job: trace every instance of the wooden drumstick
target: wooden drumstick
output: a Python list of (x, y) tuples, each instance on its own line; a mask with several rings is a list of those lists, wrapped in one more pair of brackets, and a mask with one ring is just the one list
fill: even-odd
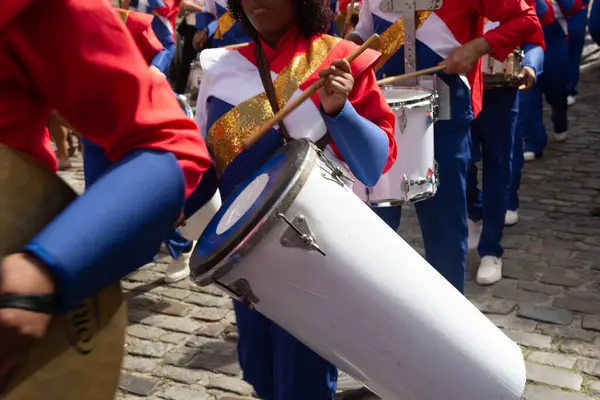
[[(246, 149), (253, 145), (268, 132), (278, 123), (284, 118), (292, 112), (305, 101), (307, 100), (325, 84), (325, 79), (320, 78), (298, 97), (292, 101), (288, 103), (270, 119), (266, 122), (253, 134), (244, 140), (244, 145)], [(349, 55), (344, 59), (350, 63), (354, 61), (359, 56), (368, 48), (378, 47), (380, 43), (379, 35), (375, 34), (366, 41)]]
[(443, 70), (446, 67), (443, 65), (438, 65), (438, 66), (425, 69), (418, 71), (408, 73), (401, 75), (385, 78), (378, 81), (377, 82), (378, 85), (386, 85), (401, 81), (415, 77), (432, 73)]
[(249, 44), (250, 43), (246, 42), (244, 43), (236, 44), (224, 46), (221, 48), (229, 49), (233, 49), (241, 47), (243, 47)]

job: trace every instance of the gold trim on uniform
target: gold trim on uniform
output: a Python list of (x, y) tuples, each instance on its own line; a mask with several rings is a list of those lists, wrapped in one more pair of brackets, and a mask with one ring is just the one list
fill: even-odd
[(223, 37), (231, 28), (236, 21), (228, 10), (222, 16), (217, 19), (217, 29), (213, 37), (217, 39), (222, 39)]
[[(264, 92), (242, 102), (220, 117), (210, 128), (207, 135), (207, 143), (215, 159), (217, 174), (221, 175), (225, 169), (244, 149), (243, 141), (252, 134), (263, 124), (275, 115)], [(290, 63), (278, 76), (274, 81), (275, 92), (280, 108), (285, 105), (303, 82), (316, 71), (319, 66), (323, 63), (332, 49), (341, 39), (325, 35), (312, 43), (306, 54), (299, 55), (292, 59)]]
[(117, 11), (120, 18), (124, 23), (126, 23), (128, 18), (129, 12), (129, 10), (122, 9), (118, 8)]
[[(400, 18), (381, 34), (380, 37), (381, 44), (380, 51), (382, 55), (375, 67), (375, 72), (379, 69), (404, 45), (405, 41), (404, 20)], [(423, 25), (427, 18), (431, 15), (432, 11), (418, 11), (416, 14), (416, 31)]]

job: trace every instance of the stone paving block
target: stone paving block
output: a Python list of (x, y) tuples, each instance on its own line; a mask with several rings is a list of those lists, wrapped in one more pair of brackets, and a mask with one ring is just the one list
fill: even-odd
[(547, 294), (548, 295), (557, 295), (562, 293), (562, 289), (556, 286), (548, 285), (536, 282), (517, 282), (517, 288), (527, 291)]
[(215, 338), (223, 334), (228, 325), (223, 323), (218, 322), (216, 323), (206, 323), (196, 332), (198, 335), (202, 335)]
[(556, 325), (544, 324), (538, 324), (538, 329), (545, 335), (556, 337), (560, 337), (582, 341), (590, 342), (594, 340), (595, 334), (590, 331), (585, 331), (574, 325), (575, 323), (569, 326), (560, 326)]
[(600, 360), (588, 358), (579, 358), (576, 364), (576, 368), (586, 374), (591, 375), (596, 377), (600, 377)]
[(144, 319), (142, 322), (149, 325), (157, 326), (165, 330), (186, 333), (192, 333), (198, 330), (203, 325), (195, 321), (188, 318), (177, 317), (162, 315), (153, 315), (152, 317)]
[(123, 368), (130, 371), (145, 373), (150, 373), (158, 367), (158, 363), (157, 360), (153, 359), (139, 357), (135, 357), (128, 355), (126, 355), (123, 360)]
[(556, 353), (552, 353), (537, 351), (533, 351), (527, 358), (528, 361), (562, 368), (569, 369), (573, 368), (577, 359), (575, 356), (570, 356)]
[(131, 345), (127, 347), (128, 354), (147, 357), (162, 357), (168, 352), (172, 345), (156, 341), (135, 340)]
[(572, 297), (562, 297), (554, 299), (553, 306), (569, 310), (574, 311), (591, 314), (596, 314), (600, 313), (600, 302), (579, 299)]
[(528, 347), (536, 348), (541, 349), (547, 349), (551, 348), (552, 339), (551, 337), (535, 333), (531, 333), (518, 331), (514, 331), (506, 329), (503, 329), (503, 332), (510, 338), (520, 345)]
[(192, 307), (188, 305), (182, 303), (178, 303), (169, 301), (162, 301), (157, 303), (152, 306), (152, 310), (158, 313), (163, 314), (174, 316), (183, 316), (187, 314), (191, 311)]
[(192, 313), (192, 317), (198, 319), (205, 321), (213, 322), (217, 322), (222, 320), (228, 312), (228, 310), (219, 308), (207, 307), (196, 307)]
[(182, 368), (169, 365), (166, 365), (153, 373), (158, 377), (167, 378), (177, 382), (188, 384), (192, 384), (199, 383), (204, 386), (209, 382), (212, 374), (208, 371)]
[(185, 342), (189, 336), (188, 334), (178, 333), (174, 332), (170, 332), (166, 334), (161, 336), (159, 340), (166, 343), (177, 344), (185, 343)]
[(538, 306), (527, 304), (520, 304), (517, 312), (517, 316), (523, 318), (528, 318), (533, 320), (561, 325), (569, 325), (573, 320), (574, 316), (571, 311), (555, 308)]
[(527, 379), (536, 382), (550, 385), (562, 388), (579, 391), (583, 380), (582, 375), (562, 369), (538, 364), (526, 361)]
[(252, 395), (253, 390), (252, 386), (241, 380), (237, 378), (216, 375), (211, 378), (209, 383), (206, 388), (214, 388), (246, 396)]
[(159, 384), (158, 380), (146, 376), (130, 374), (132, 373), (123, 372), (121, 375), (121, 379), (119, 385), (121, 389), (127, 392), (143, 396), (148, 396), (156, 389)]
[(222, 297), (205, 294), (195, 294), (186, 299), (188, 303), (194, 304), (205, 307), (215, 307), (217, 308), (224, 307), (226, 304), (231, 302), (231, 300), (225, 297)]
[(541, 303), (545, 302), (551, 298), (548, 295), (541, 293), (528, 292), (526, 291), (510, 287), (504, 287), (500, 286), (496, 287), (493, 293), (494, 297), (498, 297), (504, 299), (527, 303)]
[(559, 342), (558, 345), (559, 350), (565, 353), (578, 355), (586, 357), (595, 358), (600, 358), (600, 350), (595, 346), (591, 344), (577, 341), (564, 339)]
[(161, 399), (172, 400), (214, 400), (214, 397), (208, 393), (205, 389), (201, 388), (197, 388), (191, 389), (184, 386), (173, 385), (159, 392), (158, 395)]
[(590, 330), (600, 332), (600, 316), (598, 315), (585, 315), (583, 318), (582, 324), (582, 328), (588, 330)]
[(141, 339), (151, 340), (155, 340), (166, 333), (166, 331), (160, 328), (143, 325), (131, 325), (127, 327), (127, 334)]
[(147, 282), (157, 282), (164, 281), (164, 275), (159, 273), (147, 270), (139, 270), (129, 275), (126, 279), (134, 281)]
[(187, 363), (187, 367), (192, 368), (211, 370), (217, 371), (229, 375), (238, 375), (242, 372), (235, 355), (228, 355), (214, 354), (199, 352)]
[(502, 299), (494, 298), (480, 300), (470, 299), (473, 304), (482, 312), (492, 314), (505, 315), (509, 314), (514, 310), (516, 306), (516, 302)]
[(539, 282), (547, 284), (552, 285), (567, 287), (578, 287), (580, 286), (585, 282), (581, 279), (567, 276), (563, 274), (555, 273), (544, 273), (539, 277)]
[(591, 393), (596, 395), (600, 394), (600, 381), (596, 380), (598, 381), (593, 381), (588, 387), (588, 389)]
[(562, 391), (563, 390), (542, 386), (535, 386), (529, 385), (526, 389), (523, 400), (594, 400), (593, 398), (587, 395), (579, 393), (570, 392)]
[(514, 330), (518, 330), (526, 332), (532, 332), (536, 329), (537, 322), (526, 319), (520, 318), (514, 315), (504, 315), (488, 314), (487, 317), (497, 326), (502, 328), (506, 328)]

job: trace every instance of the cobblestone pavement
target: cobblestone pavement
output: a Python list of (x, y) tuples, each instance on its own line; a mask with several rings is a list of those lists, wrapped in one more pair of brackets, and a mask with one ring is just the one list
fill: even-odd
[[(529, 400), (587, 400), (600, 397), (600, 218), (589, 218), (587, 210), (600, 204), (600, 115), (598, 47), (587, 45), (579, 101), (571, 109), (572, 135), (565, 144), (551, 143), (543, 159), (526, 165), (521, 193), (520, 223), (505, 230), (504, 280), (491, 287), (480, 287), (472, 281), (478, 260), (474, 253), (469, 256), (467, 295), (488, 317), (524, 348), (529, 382), (525, 398)], [(252, 398), (252, 388), (241, 380), (235, 353), (236, 331), (231, 302), (213, 287), (199, 288), (187, 281), (166, 285), (162, 281), (164, 268), (170, 259), (162, 254), (156, 263), (148, 265), (123, 281), (129, 307), (129, 325), (119, 399), (218, 400)], [(400, 234), (416, 248), (421, 247), (419, 230), (414, 211), (406, 211)], [(61, 174), (77, 189), (82, 190), (81, 160), (76, 159), (72, 170)], [(364, 400), (375, 397), (359, 394), (345, 397)]]

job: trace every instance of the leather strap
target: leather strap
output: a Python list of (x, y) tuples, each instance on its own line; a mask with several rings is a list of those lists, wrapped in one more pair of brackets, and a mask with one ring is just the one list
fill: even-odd
[(53, 314), (56, 310), (56, 299), (54, 295), (48, 294), (32, 294), (28, 295), (18, 294), (7, 294), (0, 296), (0, 308), (10, 308), (26, 310), (47, 314)]
[[(266, 94), (274, 114), (278, 113), (279, 108), (273, 83), (270, 72), (270, 69), (266, 55), (260, 41), (256, 41), (256, 55), (257, 64), (261, 79)], [(279, 128), (279, 132), (285, 142), (292, 140), (285, 126), (283, 121), (278, 122)]]

